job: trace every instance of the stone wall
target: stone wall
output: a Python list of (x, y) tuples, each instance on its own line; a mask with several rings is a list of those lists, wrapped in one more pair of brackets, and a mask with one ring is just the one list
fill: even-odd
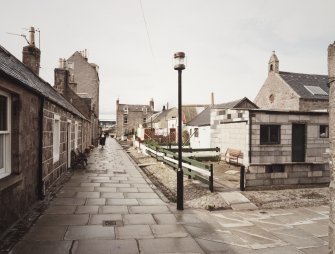
[[(75, 123), (78, 122), (78, 148), (82, 151), (82, 120), (62, 108), (47, 100), (46, 100), (44, 104), (43, 117), (44, 115), (43, 132), (43, 174), (43, 178), (42, 176), (45, 191), (57, 180), (58, 180), (61, 175), (66, 172), (70, 165), (68, 165), (67, 141), (68, 121), (69, 120), (71, 124), (70, 136), (71, 140), (71, 149), (73, 149), (75, 145)], [(60, 145), (59, 160), (54, 163), (53, 156), (53, 124), (55, 115), (58, 115), (60, 118)]]
[[(269, 112), (257, 112), (253, 111), (251, 138), (251, 163), (247, 165), (246, 176), (246, 189), (259, 188), (269, 188), (280, 185), (291, 185), (326, 184), (330, 182), (329, 173), (328, 158), (329, 138), (320, 137), (320, 125), (328, 125), (328, 113), (320, 113), (312, 112), (308, 113), (290, 112), (283, 113), (277, 112), (273, 113)], [(306, 141), (305, 162), (296, 163), (292, 161), (292, 123), (297, 123), (306, 124)], [(271, 124), (280, 125), (280, 144), (264, 145), (260, 144), (260, 124)]]
[(246, 179), (245, 182), (246, 190), (263, 189), (269, 189), (279, 187), (288, 187), (296, 185), (301, 186), (316, 185), (324, 185), (328, 184), (330, 179), (329, 175), (330, 173), (329, 168), (327, 163), (283, 163), (278, 165), (251, 164), (248, 168), (245, 175)]
[[(116, 119), (117, 123), (116, 136), (120, 137), (127, 134), (132, 134), (130, 133), (135, 132), (139, 124), (143, 124), (143, 119), (146, 118), (146, 119), (150, 118), (153, 113), (153, 109), (152, 109), (147, 105), (143, 105), (143, 106), (148, 108), (147, 112), (145, 114), (145, 112), (141, 110), (142, 107), (141, 108), (140, 106), (140, 110), (128, 110), (128, 114), (125, 114), (125, 112), (122, 107), (117, 107), (117, 112)], [(127, 124), (124, 124), (124, 119), (126, 116), (128, 120)], [(150, 125), (146, 127), (150, 127)]]
[(329, 254), (335, 254), (335, 172), (334, 168), (335, 162), (335, 127), (334, 129), (335, 123), (335, 81), (334, 83), (335, 77), (335, 42), (329, 45), (328, 50), (328, 73), (330, 85), (329, 98), (329, 111), (330, 133), (330, 162), (331, 172), (330, 195), (330, 212), (329, 235), (329, 250), (330, 248)]
[(244, 157), (242, 163), (247, 163), (249, 159), (248, 158), (248, 149), (249, 139), (248, 141), (249, 123), (248, 125), (249, 114), (248, 110), (220, 109), (211, 109), (211, 137), (210, 148), (219, 147), (223, 156), (228, 148), (237, 149), (242, 150)]
[(29, 207), (37, 200), (37, 189), (39, 164), (38, 161), (39, 134), (38, 115), (40, 103), (38, 96), (35, 95), (12, 82), (0, 76), (0, 89), (10, 94), (12, 99), (11, 130), (11, 164), (12, 174), (4, 178), (0, 179), (0, 232), (4, 232), (9, 226), (24, 215)]
[(328, 109), (329, 105), (329, 100), (316, 100), (300, 99), (299, 104), (300, 110), (302, 111), (319, 110), (321, 109), (322, 110)]
[(270, 72), (267, 78), (256, 97), (254, 103), (262, 109), (293, 110), (299, 110), (299, 98), (296, 94), (285, 82), (278, 73)]

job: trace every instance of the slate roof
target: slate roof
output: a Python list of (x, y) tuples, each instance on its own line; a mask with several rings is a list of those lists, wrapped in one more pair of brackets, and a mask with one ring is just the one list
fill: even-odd
[(126, 108), (128, 108), (128, 111), (136, 112), (143, 111), (143, 108), (147, 108), (148, 111), (150, 111), (150, 106), (148, 105), (140, 105), (124, 104), (119, 104), (119, 105), (118, 109), (123, 111)]
[(210, 125), (210, 121), (211, 107), (208, 107), (204, 110), (194, 118), (186, 124), (189, 126), (208, 126)]
[(284, 72), (279, 72), (280, 77), (284, 79), (284, 80), (301, 98), (306, 99), (311, 99), (328, 100), (330, 96), (326, 95), (320, 95), (316, 94), (314, 95), (308, 90), (303, 86), (314, 86), (319, 87), (328, 94), (329, 94), (329, 89), (327, 85), (328, 81), (328, 77), (327, 75), (305, 74), (300, 73)]
[(167, 114), (174, 110), (176, 110), (176, 108), (171, 108), (160, 112), (153, 115), (149, 118), (148, 117), (147, 122), (151, 122), (151, 118), (152, 120), (152, 122), (155, 123), (159, 122), (159, 121), (165, 117), (166, 117)]
[(245, 101), (249, 103), (250, 104), (255, 106), (255, 108), (258, 108), (258, 106), (251, 101), (246, 97), (245, 97), (241, 99), (240, 99), (225, 103), (219, 104), (217, 104), (213, 107), (216, 108), (223, 109), (227, 109), (238, 108), (239, 104)]
[(49, 84), (34, 73), (13, 55), (0, 45), (0, 73), (5, 75), (15, 80), (21, 84), (26, 88), (32, 90), (36, 93), (43, 96), (58, 105), (72, 113), (84, 119), (86, 119), (76, 108), (61, 95)]

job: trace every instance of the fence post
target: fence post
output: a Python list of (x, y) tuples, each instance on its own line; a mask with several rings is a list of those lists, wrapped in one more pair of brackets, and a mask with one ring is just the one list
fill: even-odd
[(213, 164), (210, 164), (210, 170), (209, 185), (209, 189), (212, 193), (214, 190), (213, 175)]
[(156, 161), (158, 161), (158, 157), (157, 153), (158, 147), (157, 146), (155, 147), (156, 153)]
[(240, 189), (241, 191), (245, 191), (245, 182), (244, 184), (245, 180), (245, 167), (243, 164), (240, 169)]

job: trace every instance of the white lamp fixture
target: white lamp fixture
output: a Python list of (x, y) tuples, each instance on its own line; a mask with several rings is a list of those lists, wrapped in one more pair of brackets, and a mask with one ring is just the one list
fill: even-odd
[(183, 52), (178, 52), (174, 54), (174, 69), (177, 70), (181, 70), (185, 69), (185, 53)]

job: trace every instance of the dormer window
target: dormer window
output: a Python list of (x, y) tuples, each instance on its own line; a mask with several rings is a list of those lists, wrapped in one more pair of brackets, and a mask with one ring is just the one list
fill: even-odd
[(144, 114), (147, 114), (147, 108), (145, 107), (143, 107), (142, 110)]
[(125, 107), (124, 110), (124, 114), (128, 114), (128, 107)]

